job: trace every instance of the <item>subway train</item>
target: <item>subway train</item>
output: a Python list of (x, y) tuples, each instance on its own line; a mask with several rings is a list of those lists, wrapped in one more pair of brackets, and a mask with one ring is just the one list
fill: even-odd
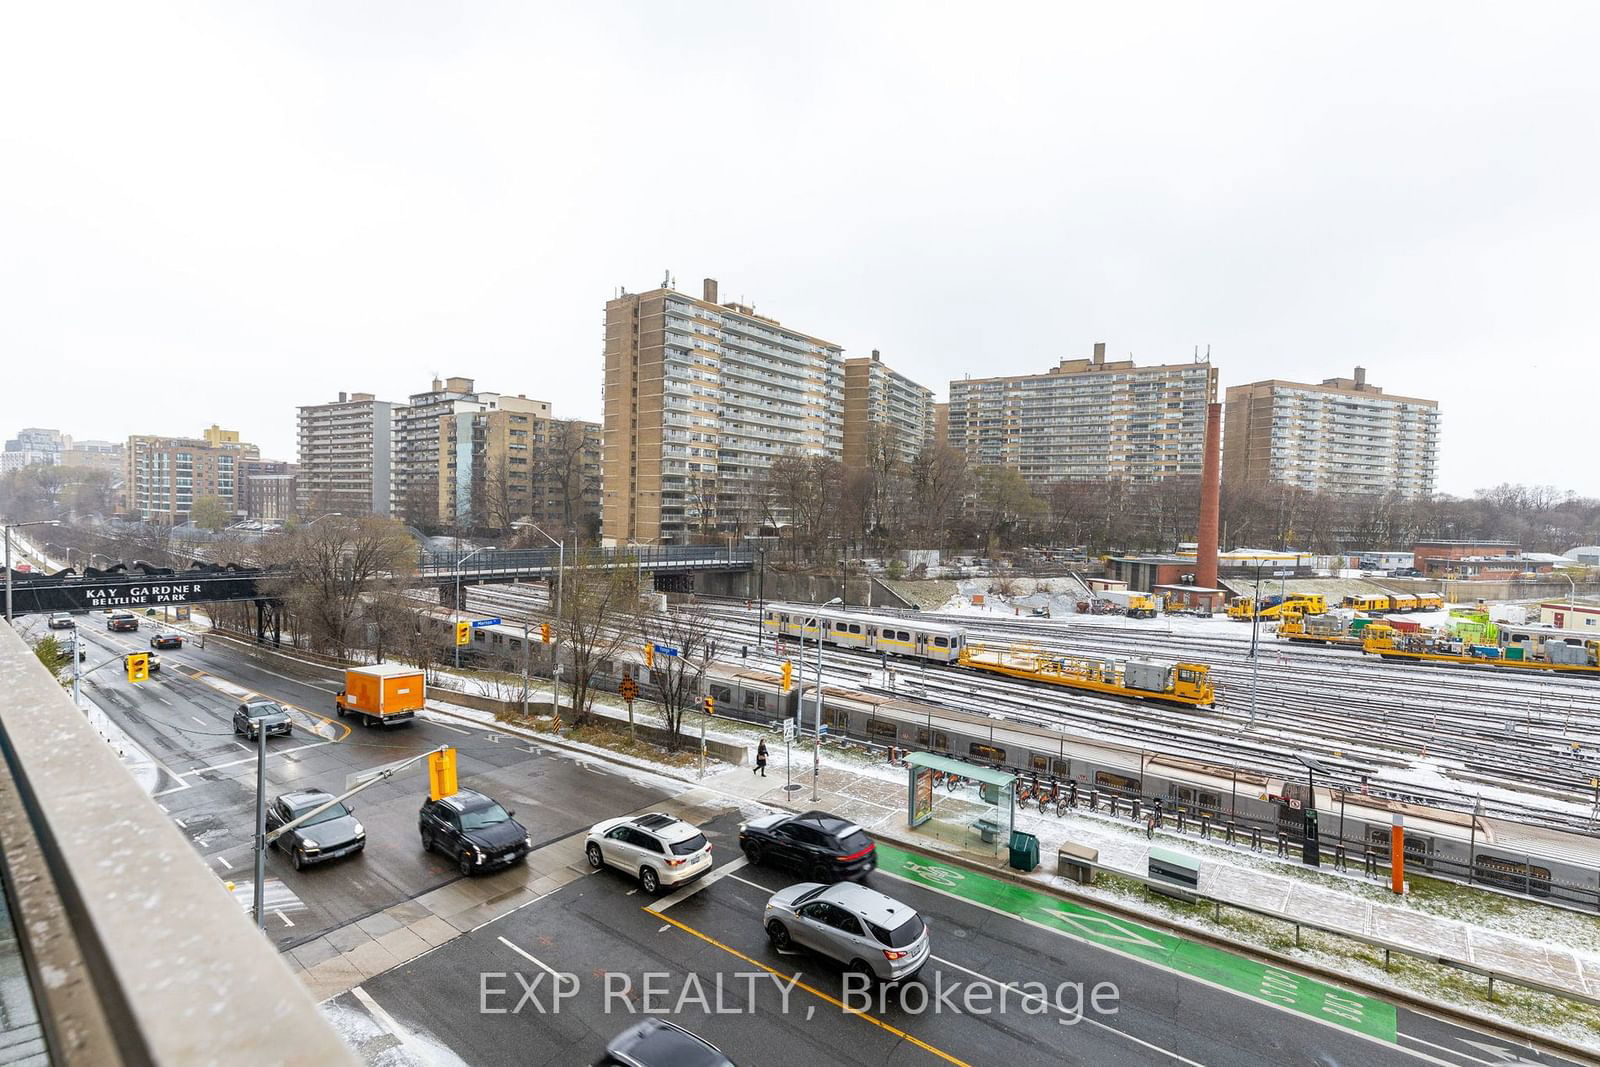
[[(1104, 805), (1113, 796), (1125, 805), (1140, 797), (1147, 806), (1160, 797), (1168, 811), (1210, 821), (1217, 834), (1231, 820), (1244, 840), (1256, 829), (1264, 848), (1273, 847), (1280, 833), (1287, 842), (1300, 840), (1309, 793), (1306, 782), (1072, 734), (1062, 724), (1021, 722), (917, 702), (908, 696), (824, 686), (821, 716), (831, 738), (887, 749), (927, 751), (1023, 775), (1077, 782), (1081, 804), (1094, 792)], [(1360, 868), (1370, 852), (1379, 865), (1386, 864), (1392, 815), (1404, 815), (1408, 869), (1465, 881), (1469, 846), (1476, 857), (1475, 882), (1591, 908), (1599, 905), (1600, 838), (1489, 816), (1472, 814), (1434, 807), (1424, 798), (1374, 783), (1362, 793), (1318, 785), (1311, 806), (1317, 811), (1325, 855), (1343, 838), (1349, 864)], [(797, 670), (786, 690), (777, 671), (723, 661), (711, 666), (708, 688), (720, 716), (772, 727), (790, 719), (811, 730), (817, 722), (816, 686)], [(521, 659), (521, 625), (501, 624), (477, 629), (466, 659), (503, 666)], [(624, 677), (636, 680), (645, 704), (654, 698), (640, 650), (629, 648), (602, 663), (593, 681), (597, 690), (616, 691)], [(537, 671), (548, 676), (548, 650), (538, 652)], [(441, 633), (448, 632), (448, 615), (435, 618)]]

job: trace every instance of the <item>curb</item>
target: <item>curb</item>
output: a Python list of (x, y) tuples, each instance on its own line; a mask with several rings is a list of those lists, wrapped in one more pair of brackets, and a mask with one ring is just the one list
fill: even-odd
[[(1524, 1029), (1453, 1004), (1431, 1000), (1414, 993), (1350, 975), (1249, 942), (1232, 940), (1208, 930), (1185, 926), (1167, 918), (1134, 910), (1116, 902), (1029, 879), (1007, 867), (990, 867), (966, 857), (927, 849), (924, 843), (879, 830), (875, 831), (880, 839), (912, 852), (1110, 914), (1125, 920), (1155, 927), (1177, 936), (1268, 963), (1282, 969), (1366, 994), (1422, 1013), (1462, 1023), (1489, 1034), (1584, 1061), (1595, 1062), (1595, 1050), (1546, 1033)], [(428, 711), (602, 761), (620, 764), (701, 788), (714, 789), (705, 780), (680, 775), (618, 754), (602, 754), (542, 734), (501, 723), (490, 723), (431, 707)], [(796, 811), (800, 809), (715, 790), (743, 802)]]

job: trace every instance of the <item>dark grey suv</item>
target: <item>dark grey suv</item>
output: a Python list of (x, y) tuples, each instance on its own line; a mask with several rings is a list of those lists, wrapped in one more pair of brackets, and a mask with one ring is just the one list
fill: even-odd
[(438, 850), (455, 860), (461, 874), (466, 875), (508, 866), (523, 859), (533, 846), (525, 828), (513, 818), (513, 814), (490, 797), (472, 790), (461, 790), (437, 801), (425, 799), (419, 812), (419, 830), (424, 851)]
[[(300, 870), (311, 864), (347, 855), (364, 849), (366, 838), (364, 827), (353, 815), (353, 810), (343, 803), (337, 803), (279, 836), (271, 843), (289, 855), (296, 869)], [(269, 832), (287, 824), (333, 799), (333, 795), (323, 790), (304, 790), (284, 794), (275, 799), (266, 811), (266, 825)]]
[(233, 727), (235, 734), (241, 734), (253, 740), (264, 730), (268, 736), (274, 735), (289, 736), (293, 730), (288, 710), (274, 700), (258, 699), (239, 704), (233, 716)]

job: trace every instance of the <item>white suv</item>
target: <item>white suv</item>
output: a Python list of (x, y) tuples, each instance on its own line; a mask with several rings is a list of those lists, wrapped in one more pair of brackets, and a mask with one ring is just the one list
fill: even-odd
[(591, 866), (597, 870), (608, 865), (637, 876), (643, 889), (652, 895), (663, 886), (679, 885), (699, 877), (711, 870), (711, 846), (698, 828), (663, 812), (604, 820), (592, 827), (586, 839), (586, 855)]

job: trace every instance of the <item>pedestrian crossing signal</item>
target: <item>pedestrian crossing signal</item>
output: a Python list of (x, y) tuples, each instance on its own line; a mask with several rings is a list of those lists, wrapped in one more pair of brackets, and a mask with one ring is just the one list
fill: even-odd
[(704, 699), (704, 707), (706, 714), (715, 716), (715, 697), (707, 695)]
[(455, 637), (455, 644), (458, 646), (463, 646), (471, 644), (472, 638), (472, 627), (470, 622), (464, 620), (456, 622)]
[(149, 653), (132, 653), (125, 658), (125, 665), (127, 673), (127, 677), (130, 682), (143, 682), (149, 679)]

